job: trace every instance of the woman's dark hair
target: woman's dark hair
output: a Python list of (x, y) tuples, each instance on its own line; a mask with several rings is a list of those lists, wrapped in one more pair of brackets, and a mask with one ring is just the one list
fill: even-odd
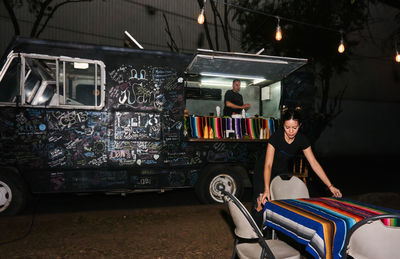
[(282, 119), (281, 117), (282, 125), (285, 121), (290, 120), (296, 120), (300, 124), (302, 123), (302, 119), (301, 114), (299, 109), (289, 109), (284, 111), (283, 110)]

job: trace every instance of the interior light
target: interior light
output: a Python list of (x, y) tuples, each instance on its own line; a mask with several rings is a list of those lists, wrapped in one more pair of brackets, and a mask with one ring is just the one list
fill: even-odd
[(266, 79), (255, 79), (253, 82), (253, 84), (256, 84), (266, 81)]
[[(201, 83), (200, 86), (208, 86), (225, 87), (232, 87), (232, 81), (230, 80), (219, 80), (201, 79)], [(241, 87), (243, 88), (247, 86), (247, 83), (245, 82), (241, 82)]]
[(276, 29), (275, 39), (278, 41), (280, 41), (282, 38), (282, 33), (280, 25), (280, 19), (278, 16), (277, 20), (278, 18), (278, 23)]
[(216, 73), (212, 72), (201, 72), (200, 75), (203, 76), (208, 76), (219, 77), (235, 79), (234, 78), (240, 79), (255, 80), (266, 80), (264, 77), (256, 76), (243, 75), (231, 74)]
[(214, 56), (210, 57), (209, 55), (204, 55), (198, 54), (197, 56), (202, 58), (209, 59), (217, 59), (228, 60), (243, 61), (247, 61), (265, 63), (284, 64), (288, 64), (288, 62), (287, 61), (279, 60), (255, 58), (240, 57), (222, 56)]
[(74, 62), (74, 68), (77, 69), (87, 69), (89, 68), (89, 64), (88, 63), (80, 62)]
[(395, 59), (397, 63), (400, 63), (400, 55), (398, 51), (396, 51), (396, 55)]

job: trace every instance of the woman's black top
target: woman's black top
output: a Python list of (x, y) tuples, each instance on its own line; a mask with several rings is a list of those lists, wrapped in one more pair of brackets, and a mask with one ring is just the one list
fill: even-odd
[(272, 166), (271, 179), (277, 175), (289, 173), (289, 164), (299, 151), (304, 150), (311, 145), (308, 139), (303, 133), (299, 132), (296, 135), (293, 142), (290, 144), (287, 143), (284, 137), (284, 130), (280, 129), (273, 134), (270, 138), (268, 143), (272, 145), (275, 149), (273, 164)]

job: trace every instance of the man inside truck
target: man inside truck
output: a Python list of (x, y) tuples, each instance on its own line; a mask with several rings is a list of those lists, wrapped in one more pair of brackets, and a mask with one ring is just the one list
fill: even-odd
[(232, 90), (230, 90), (226, 91), (224, 98), (224, 108), (223, 112), (224, 116), (230, 116), (233, 114), (240, 114), (242, 111), (242, 109), (246, 109), (246, 110), (250, 108), (250, 104), (249, 103), (243, 104), (243, 98), (241, 94), (239, 94), (241, 82), (239, 79), (234, 79), (232, 85)]

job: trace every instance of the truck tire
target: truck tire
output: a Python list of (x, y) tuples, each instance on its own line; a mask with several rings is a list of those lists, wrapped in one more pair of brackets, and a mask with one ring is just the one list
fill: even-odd
[(26, 201), (26, 191), (23, 183), (19, 179), (18, 175), (13, 175), (13, 173), (4, 173), (0, 172), (0, 216), (12, 216), (17, 214), (25, 207)]
[(224, 203), (223, 198), (220, 191), (224, 190), (232, 194), (240, 199), (244, 191), (243, 183), (238, 169), (233, 166), (223, 165), (214, 165), (205, 168), (202, 172), (196, 185), (195, 190), (198, 197), (201, 202), (206, 204), (213, 203)]

